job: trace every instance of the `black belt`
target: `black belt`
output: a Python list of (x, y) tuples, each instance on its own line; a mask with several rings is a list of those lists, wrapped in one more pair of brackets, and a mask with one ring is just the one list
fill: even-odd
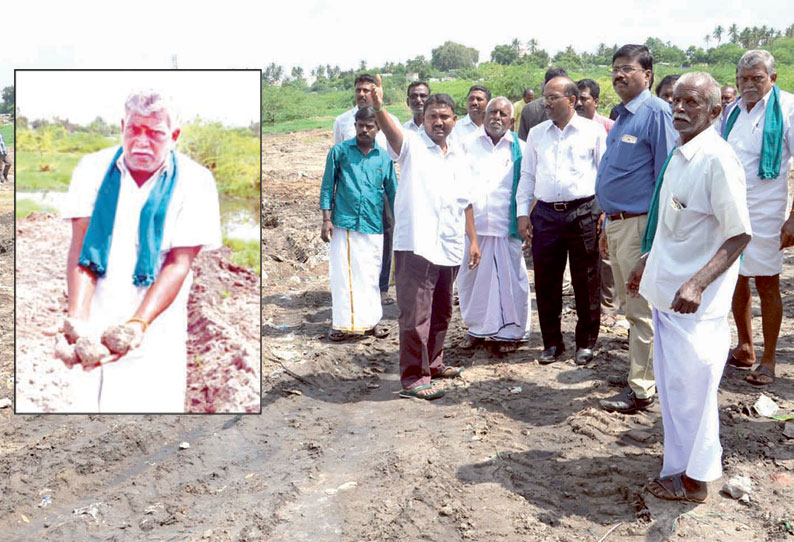
[(567, 211), (585, 203), (592, 201), (594, 198), (594, 196), (591, 196), (583, 198), (562, 202), (546, 202), (542, 200), (538, 200), (538, 204), (556, 211), (561, 212)]
[(612, 221), (625, 219), (637, 217), (642, 216), (649, 213), (638, 213), (620, 212), (613, 214), (608, 214), (607, 219)]

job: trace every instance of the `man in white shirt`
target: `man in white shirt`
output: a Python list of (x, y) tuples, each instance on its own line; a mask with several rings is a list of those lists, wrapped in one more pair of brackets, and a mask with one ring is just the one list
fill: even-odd
[(180, 134), (178, 122), (168, 102), (156, 91), (134, 92), (125, 103), (121, 145), (85, 156), (74, 170), (62, 217), (72, 221), (72, 237), (67, 264), (68, 310), (69, 321), (82, 337), (96, 340), (110, 326), (121, 325), (131, 337), (129, 353), (106, 356), (99, 368), (84, 371), (75, 365), (70, 372), (78, 392), (70, 412), (183, 412), (186, 388), (187, 301), (192, 280), (191, 265), (199, 250), (221, 247), (219, 204), (214, 179), (209, 171), (173, 149)]
[(461, 142), (476, 131), (483, 124), (485, 117), (485, 110), (487, 105), (491, 98), (491, 92), (486, 86), (480, 85), (473, 85), (469, 90), (466, 100), (467, 115), (463, 117), (460, 121), (456, 123), (451, 135), (453, 139)]
[[(373, 92), (376, 85), (376, 78), (369, 74), (361, 74), (356, 77), (354, 84), (356, 106), (336, 118), (333, 127), (333, 145), (356, 137), (355, 116), (359, 109), (373, 106)], [(394, 225), (394, 220), (384, 196), (384, 209), (382, 217), (384, 226), (383, 239), (383, 249), (379, 282), (382, 304), (389, 305), (394, 303), (394, 299), (390, 297), (388, 293), (392, 262), (392, 244)], [(386, 139), (382, 132), (378, 132), (375, 140), (382, 148), (386, 149)], [(400, 122), (394, 115), (388, 114), (393, 121)]]
[(401, 396), (433, 400), (444, 395), (444, 389), (434, 388), (431, 379), (458, 377), (464, 368), (447, 366), (443, 362), (443, 344), (452, 313), (452, 289), (464, 252), (464, 232), (469, 240), (469, 265), (472, 269), (479, 264), (480, 252), (475, 231), (468, 176), (462, 151), (453, 143), (448, 143), (448, 136), (455, 124), (454, 101), (446, 94), (431, 95), (425, 103), (424, 120), (425, 132), (419, 135), (409, 131), (403, 132), (383, 109), (383, 95), (379, 80), (372, 100), (379, 124), (387, 139), (389, 154), (401, 165), (401, 177), (395, 200), (395, 233), (394, 238), (395, 276), (399, 309)]
[(511, 129), (514, 121), (513, 105), (506, 97), (499, 97), (491, 100), (487, 106), (484, 124), (464, 142), (472, 183), (474, 220), (483, 264), (470, 271), (466, 255), (457, 280), (461, 314), (469, 332), (461, 347), (470, 348), (486, 337), (500, 342), (496, 349), (500, 354), (516, 351), (518, 341), (526, 341), (529, 335), (529, 284), (516, 217), (515, 200), (522, 154), (517, 136)]
[(727, 318), (739, 269), (738, 257), (749, 241), (751, 230), (745, 195), (744, 172), (734, 151), (710, 126), (721, 115), (719, 84), (706, 72), (689, 72), (680, 77), (673, 90), (673, 124), (680, 136), (661, 173), (652, 202), (643, 243), (643, 255), (629, 275), (626, 286), (630, 296), (641, 295), (651, 303), (654, 329), (653, 363), (664, 428), (664, 461), (659, 477), (648, 484), (647, 490), (661, 499), (703, 502), (707, 495), (707, 483), (721, 477), (721, 447), (719, 437), (718, 388), (730, 342), (730, 331)]
[[(548, 119), (529, 130), (523, 158), (517, 197), (519, 232), (528, 243), (531, 237), (537, 305), (544, 349), (539, 359), (540, 363), (551, 363), (557, 360), (565, 350), (561, 329), (562, 295), (562, 280), (566, 259), (569, 255), (577, 314), (575, 363), (582, 365), (591, 361), (600, 326), (600, 295), (599, 258), (597, 242), (597, 213), (594, 197), (595, 177), (605, 147), (606, 133), (600, 124), (575, 114), (578, 91), (576, 84), (567, 77), (555, 77), (544, 86), (543, 94)], [(530, 227), (530, 210), (533, 199), (537, 202), (532, 211)]]
[(429, 85), (423, 81), (414, 81), (409, 86), (407, 90), (407, 95), (406, 102), (412, 113), (412, 118), (405, 122), (403, 125), (403, 131), (412, 131), (419, 134), (424, 131), (424, 104), (431, 92)]
[(787, 213), (788, 184), (787, 175), (794, 152), (794, 96), (779, 89), (775, 84), (777, 78), (774, 59), (768, 51), (756, 50), (745, 53), (739, 61), (737, 69), (737, 85), (742, 98), (729, 114), (723, 135), (732, 146), (744, 168), (747, 188), (747, 204), (753, 229), (753, 237), (743, 254), (733, 300), (733, 315), (737, 328), (738, 344), (729, 355), (727, 363), (742, 368), (752, 367), (756, 360), (753, 342), (750, 280), (753, 276), (760, 299), (764, 350), (758, 366), (745, 377), (748, 383), (755, 385), (768, 385), (774, 381), (776, 346), (782, 321), (783, 311), (779, 282), (783, 259), (783, 249), (794, 244), (794, 215)]

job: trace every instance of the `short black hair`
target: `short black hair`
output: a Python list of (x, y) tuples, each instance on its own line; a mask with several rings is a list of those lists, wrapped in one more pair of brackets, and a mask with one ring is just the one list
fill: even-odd
[(480, 91), (486, 93), (486, 101), (490, 101), (491, 97), (491, 92), (489, 88), (483, 85), (473, 85), (468, 91), (466, 96), (467, 98), (474, 91)]
[(412, 89), (418, 86), (426, 86), (428, 89), (428, 93), (432, 92), (431, 91), (429, 84), (423, 81), (415, 81), (410, 84), (409, 85), (407, 89), (407, 94), (410, 94)]
[(355, 77), (354, 86), (357, 85), (362, 82), (377, 84), (377, 81), (373, 75), (364, 73), (366, 74), (361, 74)]
[(659, 82), (655, 88), (655, 92), (658, 97), (662, 87), (666, 85), (674, 86), (676, 82), (679, 78), (680, 74), (672, 74), (666, 76)]
[(568, 77), (568, 71), (561, 67), (550, 67), (546, 72), (544, 78), (544, 84), (556, 77)]
[(578, 81), (576, 85), (579, 90), (580, 91), (585, 88), (589, 89), (590, 95), (594, 100), (599, 99), (600, 95), (600, 87), (598, 83), (594, 80), (589, 78), (585, 78)]
[(635, 44), (626, 44), (617, 49), (612, 58), (612, 64), (614, 65), (615, 60), (619, 57), (629, 57), (638, 62), (642, 69), (651, 70), (651, 76), (649, 82), (649, 88), (653, 87), (654, 78), (653, 69), (653, 57), (649, 49), (645, 45)]
[(423, 112), (424, 110), (425, 114), (429, 106), (436, 105), (443, 105), (448, 107), (452, 110), (454, 115), (456, 105), (454, 101), (450, 95), (445, 93), (437, 93), (435, 94), (431, 94), (425, 102)]
[(365, 107), (363, 108), (359, 108), (357, 112), (355, 113), (354, 117), (354, 121), (375, 119), (377, 125), (376, 113), (373, 107)]

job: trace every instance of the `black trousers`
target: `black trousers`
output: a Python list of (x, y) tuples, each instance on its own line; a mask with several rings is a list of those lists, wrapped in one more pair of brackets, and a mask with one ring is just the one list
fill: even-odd
[(571, 280), (574, 291), (577, 316), (576, 334), (576, 348), (593, 348), (598, 336), (600, 325), (600, 279), (597, 228), (598, 217), (594, 198), (586, 199), (575, 202), (566, 209), (541, 201), (536, 204), (531, 215), (533, 231), (532, 243), (535, 289), (539, 319), (544, 348), (564, 344), (561, 329), (562, 297), (562, 283), (566, 260), (570, 255), (570, 266)]

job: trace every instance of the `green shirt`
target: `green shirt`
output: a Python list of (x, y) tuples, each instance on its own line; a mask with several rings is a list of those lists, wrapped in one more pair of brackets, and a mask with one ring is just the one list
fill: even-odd
[(383, 234), (383, 199), (384, 191), (389, 200), (390, 208), (394, 210), (394, 201), (397, 185), (396, 175), (393, 162), (385, 150), (376, 143), (366, 156), (361, 152), (354, 137), (336, 145), (329, 151), (321, 187), (320, 206), (321, 210), (332, 210), (332, 223), (336, 227), (369, 234)]

